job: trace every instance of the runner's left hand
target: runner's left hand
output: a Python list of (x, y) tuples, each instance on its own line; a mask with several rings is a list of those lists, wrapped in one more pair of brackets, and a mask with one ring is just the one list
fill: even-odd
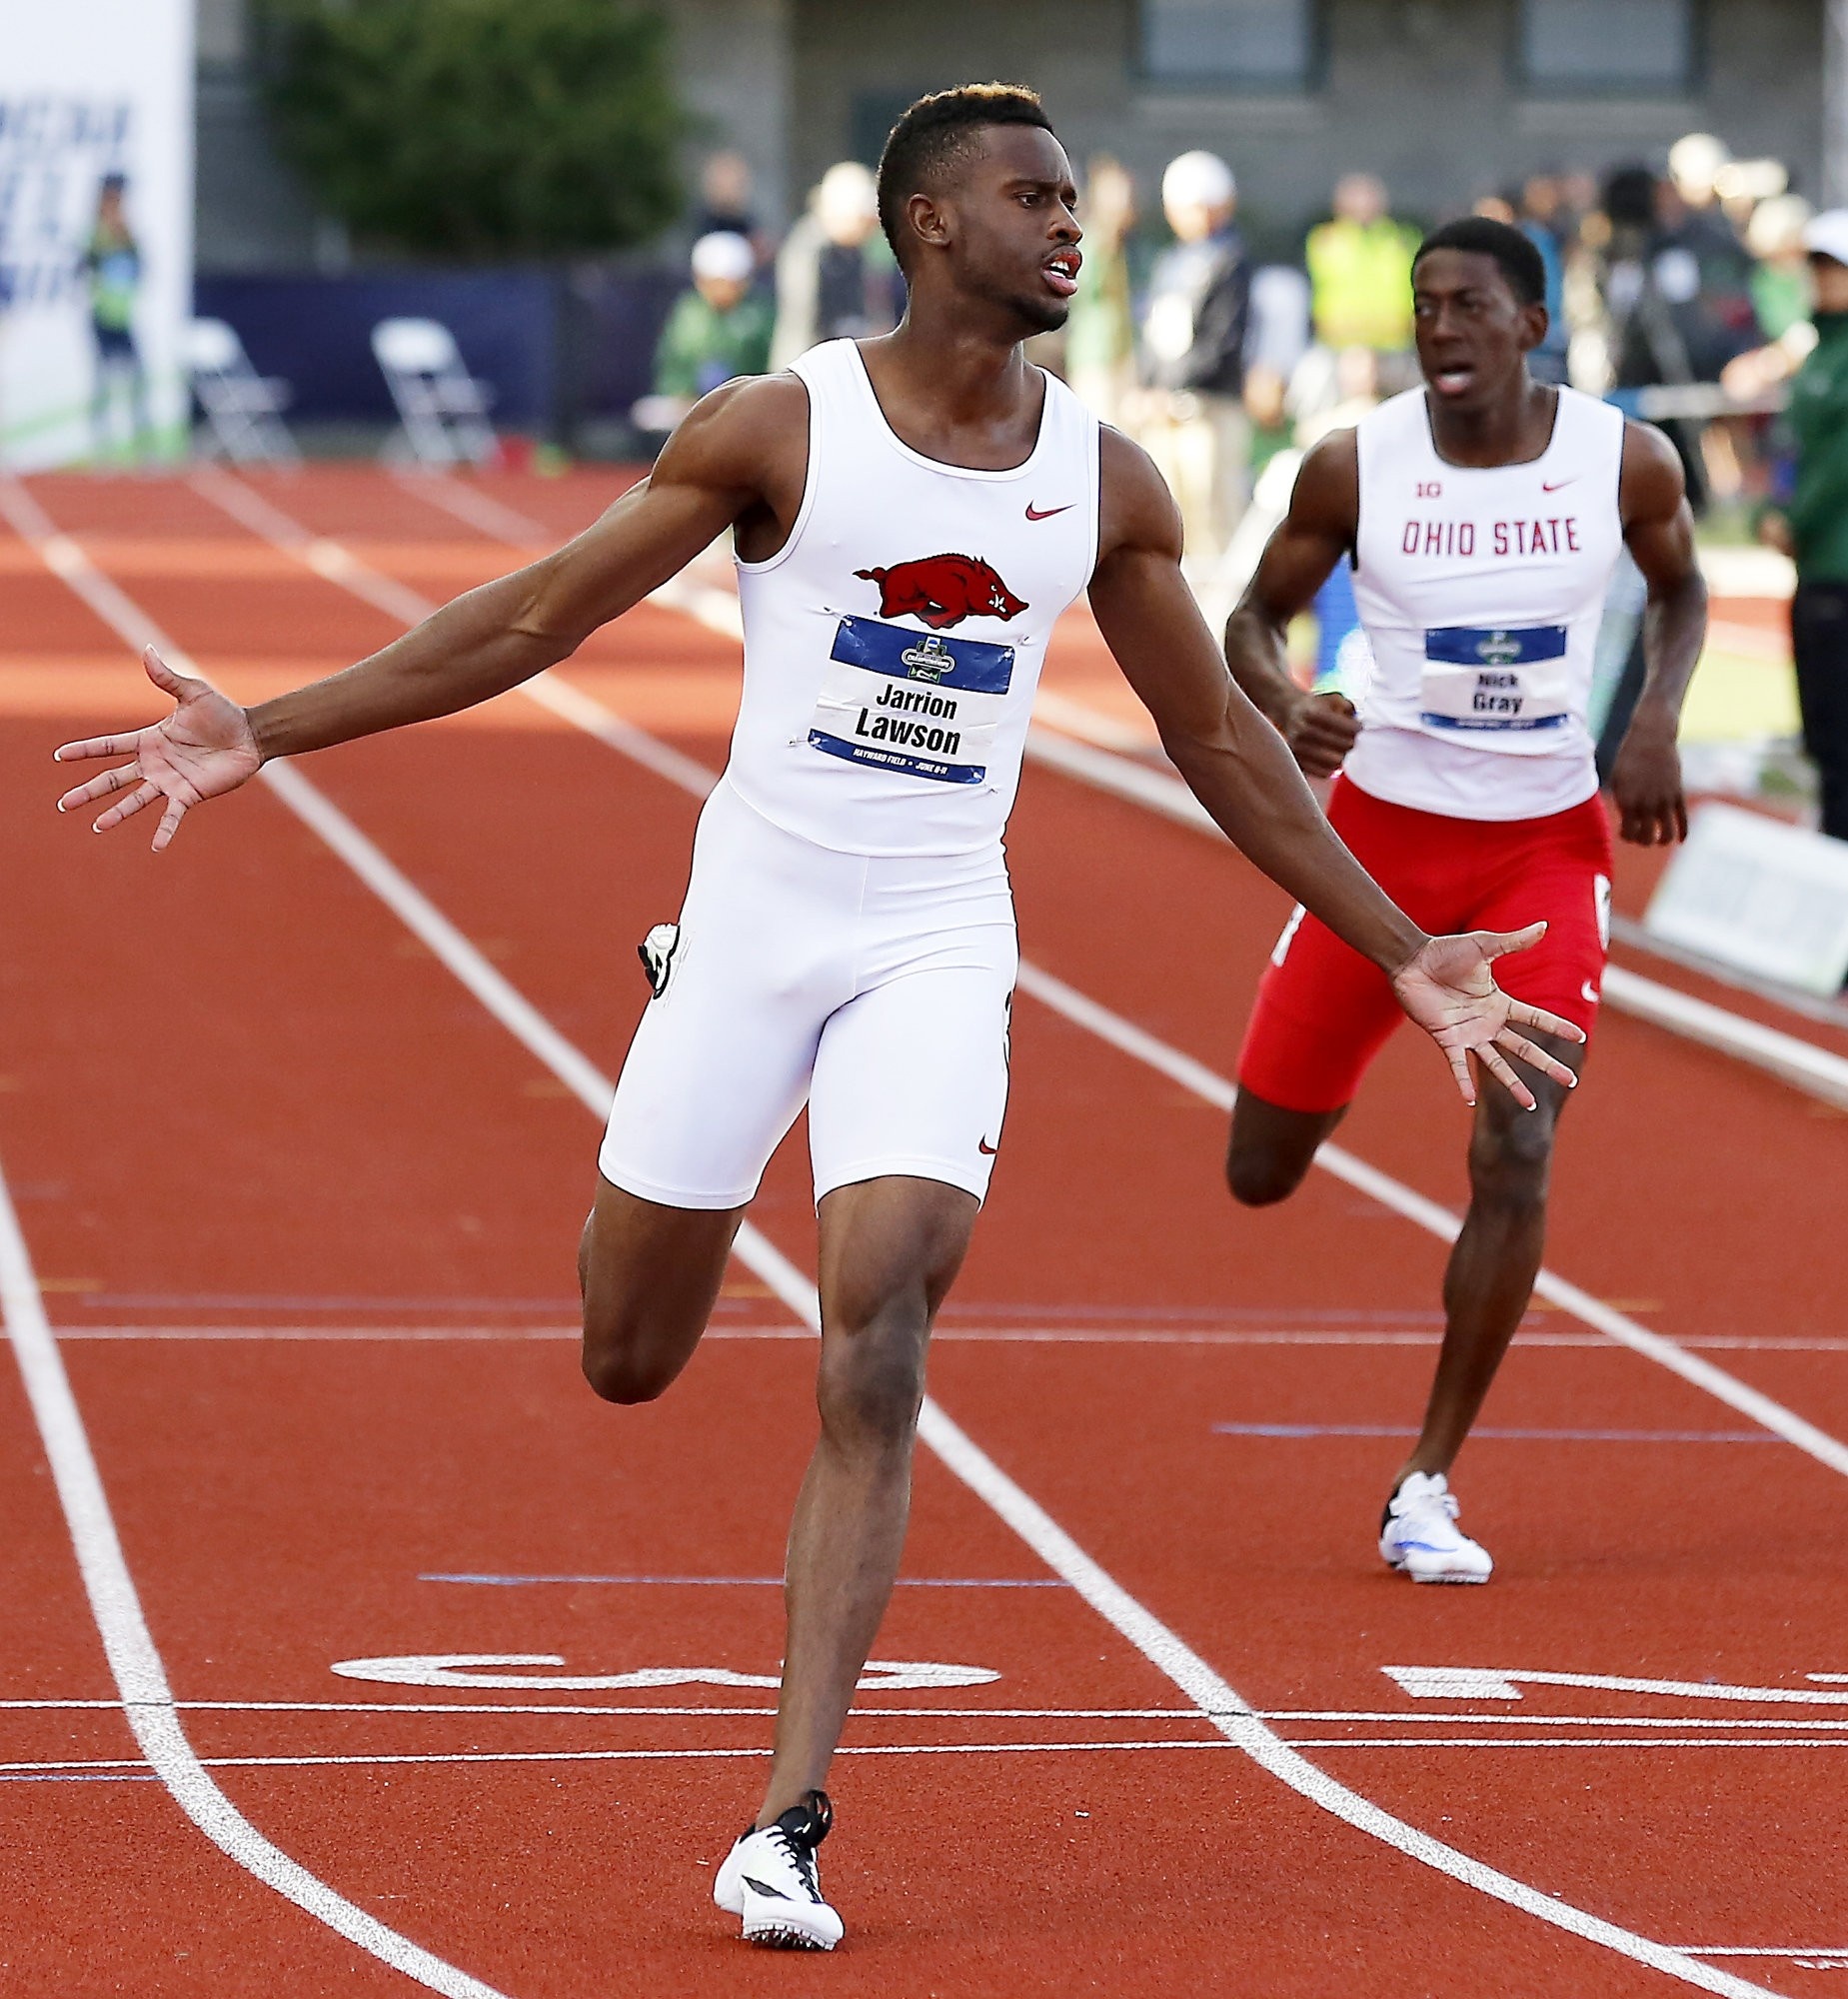
[(1687, 838), (1687, 814), (1678, 753), (1672, 725), (1664, 727), (1638, 717), (1627, 730), (1612, 769), (1609, 788), (1619, 813), (1621, 838), (1642, 846), (1673, 845)]
[(1578, 1079), (1570, 1068), (1518, 1030), (1526, 1027), (1580, 1043), (1587, 1037), (1575, 1024), (1502, 993), (1489, 970), (1495, 958), (1534, 946), (1546, 932), (1542, 922), (1510, 934), (1482, 932), (1432, 938), (1392, 979), (1395, 995), (1408, 1016), (1432, 1036), (1447, 1058), (1465, 1103), (1473, 1105), (1477, 1098), (1468, 1059), (1471, 1052), (1528, 1110), (1535, 1107), (1534, 1095), (1504, 1057), (1503, 1049), (1569, 1089)]

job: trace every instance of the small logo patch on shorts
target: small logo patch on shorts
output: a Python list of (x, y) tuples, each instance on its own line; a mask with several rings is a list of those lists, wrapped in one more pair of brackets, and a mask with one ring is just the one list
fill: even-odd
[(638, 955), (647, 976), (653, 999), (659, 999), (665, 995), (671, 980), (681, 942), (681, 932), (678, 924), (661, 924), (652, 928), (638, 949)]

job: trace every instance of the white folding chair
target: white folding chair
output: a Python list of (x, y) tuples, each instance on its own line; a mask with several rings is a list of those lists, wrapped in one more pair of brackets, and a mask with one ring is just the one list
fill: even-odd
[(469, 376), (451, 331), (439, 321), (422, 318), (394, 318), (376, 324), (370, 341), (400, 417), (400, 427), (387, 442), (382, 456), (433, 467), (449, 467), (459, 462), (484, 463), (494, 456), (497, 438), (486, 417), (494, 395), (490, 385)]
[(301, 454), (280, 415), (292, 396), (288, 382), (258, 375), (236, 331), (223, 320), (206, 318), (190, 321), (185, 342), (186, 362), (194, 393), (210, 427), (204, 455), (209, 458), (221, 453), (233, 462), (299, 466)]

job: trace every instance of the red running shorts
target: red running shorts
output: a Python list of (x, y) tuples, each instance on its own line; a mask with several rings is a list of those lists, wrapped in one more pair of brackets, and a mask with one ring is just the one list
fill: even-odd
[[(1592, 1030), (1606, 956), (1612, 855), (1608, 821), (1598, 796), (1566, 812), (1516, 822), (1482, 822), (1435, 815), (1376, 799), (1342, 777), (1335, 782), (1327, 810), (1331, 825), (1384, 891), (1424, 930), (1434, 935), (1480, 930), (1513, 931), (1541, 919), (1550, 926), (1539, 946), (1495, 961), (1496, 982), (1510, 995)], [(1385, 975), (1299, 908), (1284, 929), (1260, 984), (1236, 1069), (1240, 1087), (1279, 1107), (1309, 1112), (1334, 1110), (1350, 1103), (1370, 1062), (1402, 1015)]]

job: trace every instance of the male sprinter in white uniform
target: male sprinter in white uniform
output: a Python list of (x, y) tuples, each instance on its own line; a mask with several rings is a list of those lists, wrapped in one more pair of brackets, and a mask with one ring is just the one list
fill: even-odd
[[(1704, 638), (1705, 606), (1679, 464), (1662, 435), (1583, 395), (1534, 383), (1525, 362), (1547, 328), (1541, 258), (1517, 229), (1470, 217), (1426, 237), (1413, 267), (1416, 342), (1425, 383), (1321, 442), (1304, 461), (1290, 505), (1225, 633), (1230, 670), (1314, 777), (1341, 771), (1329, 803), (1330, 822), (1381, 884), (1426, 928), (1493, 928), (1513, 912), (1547, 921), (1545, 940), (1507, 968), (1509, 991), (1591, 1030), (1604, 967), (1612, 858), (1585, 719), (1593, 652), (1607, 581), (1624, 543), (1648, 580), (1647, 681), (1611, 778), (1624, 838), (1643, 845), (1674, 843), (1687, 831), (1675, 738), (1679, 711)], [(1529, 1075), (1537, 1114), (1490, 1090), (1477, 1104), (1469, 1152), (1471, 1203), (1444, 1276), (1445, 1334), (1421, 1432), (1396, 1478), (1381, 1529), (1381, 1555), (1416, 1582), (1484, 1582), (1493, 1563), (1458, 1527), (1447, 1475), (1526, 1305), (1542, 1255), (1548, 1163), (1564, 1089), (1556, 1073)], [(1281, 1200), (1297, 1186), (1398, 1016), (1388, 983), (1311, 911), (1296, 911), (1266, 970), (1241, 1053), (1227, 1167), (1232, 1194), (1253, 1206)], [(1352, 553), (1356, 603), (1375, 663), (1358, 715), (1343, 697), (1305, 695), (1287, 676), (1282, 635), (1338, 561)], [(1559, 1042), (1552, 1052), (1576, 1070), (1583, 1048)]]
[(1056, 615), (1087, 585), (1100, 627), (1186, 778), (1230, 837), (1389, 980), (1471, 1093), (1469, 1053), (1525, 1099), (1507, 1056), (1565, 1080), (1571, 1073), (1519, 1030), (1571, 1031), (1497, 991), (1488, 962), (1538, 935), (1429, 939), (1383, 896), (1330, 832), (1281, 740), (1236, 689), (1180, 578), (1176, 510), (1145, 458), (1020, 355), (1021, 340), (1064, 321), (1079, 259), (1068, 162), (1030, 92), (985, 85), (923, 99), (894, 128), (880, 171), (882, 216), (910, 285), (910, 313), (891, 337), (818, 348), (788, 374), (724, 386), (690, 414), (645, 482), (558, 555), (465, 596), (364, 663), (247, 713), (151, 660), (150, 675), (179, 705), (161, 726), (61, 752), (135, 760), (68, 795), (67, 806), (125, 791), (98, 828), (164, 798), (159, 847), (193, 803), (244, 782), (261, 763), (468, 707), (550, 667), (733, 529), (746, 627), (745, 691), (728, 771), (703, 814), (681, 924), (655, 934), (646, 953), (657, 993), (622, 1071), (581, 1253), (585, 1373), (614, 1402), (657, 1397), (689, 1360), (717, 1295), (735, 1233), (770, 1154), (809, 1097), (820, 1230), (820, 1441), (797, 1505), (788, 1554), (788, 1630), (774, 1763), (757, 1818), (719, 1872), (714, 1893), (759, 1941), (830, 1949), (843, 1927), (820, 1893), (814, 1853), (831, 1820), (822, 1785), (900, 1560), (928, 1330), (961, 1260), (999, 1139), (1015, 941), (1001, 846), (1042, 651)]

